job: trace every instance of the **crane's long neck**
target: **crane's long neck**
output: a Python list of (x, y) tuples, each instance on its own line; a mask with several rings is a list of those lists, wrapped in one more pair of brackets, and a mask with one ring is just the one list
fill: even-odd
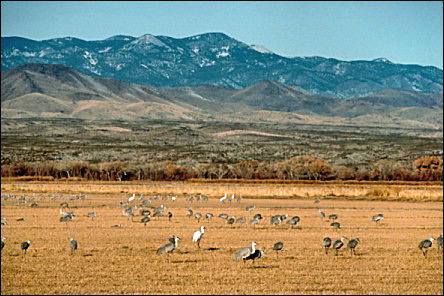
[(255, 243), (252, 243), (252, 253), (256, 252), (255, 251)]
[(203, 235), (204, 231), (204, 228), (202, 226), (201, 228), (201, 232)]

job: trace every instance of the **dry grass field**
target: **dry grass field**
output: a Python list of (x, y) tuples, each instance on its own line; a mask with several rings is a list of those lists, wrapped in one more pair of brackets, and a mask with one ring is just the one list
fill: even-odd
[[(154, 182), (142, 184), (130, 183), (22, 182), (2, 181), (2, 197), (7, 194), (16, 195), (15, 199), (2, 198), (1, 217), (7, 219), (7, 225), (1, 227), (1, 233), (6, 239), (1, 258), (1, 294), (8, 294), (438, 294), (443, 295), (443, 254), (437, 250), (435, 242), (425, 258), (417, 247), (420, 241), (443, 233), (442, 184), (434, 186), (382, 185), (251, 184), (171, 183)], [(170, 223), (166, 217), (155, 217), (145, 226), (140, 221), (139, 210), (133, 211), (136, 215), (133, 219), (123, 216), (120, 201), (126, 201), (135, 192), (137, 198), (129, 204), (140, 205), (138, 198), (142, 192), (156, 208), (162, 204), (174, 214)], [(336, 257), (332, 249), (327, 256), (322, 248), (324, 235), (334, 239), (359, 237), (361, 241), (353, 257), (344, 247)], [(258, 249), (266, 249), (264, 256), (253, 263), (232, 260), (233, 253), (243, 247), (250, 246), (252, 241), (258, 242)], [(299, 229), (292, 229), (288, 224), (270, 225), (270, 217), (276, 214), (298, 215), (301, 219)], [(156, 255), (156, 250), (167, 242), (172, 235), (180, 236), (179, 248), (171, 254)], [(342, 229), (334, 230), (328, 221), (319, 217), (318, 208), (328, 214), (338, 214)], [(65, 201), (69, 206), (65, 211), (74, 211), (78, 214), (68, 223), (59, 222), (61, 205)], [(221, 213), (246, 218), (247, 223), (228, 225), (226, 221), (216, 216)], [(198, 230), (202, 224), (207, 227), (199, 250), (192, 240), (193, 232)], [(214, 214), (212, 220), (189, 218), (186, 214), (188, 207), (204, 215), (209, 212)], [(242, 194), (244, 200), (221, 203), (219, 199), (225, 191), (228, 196)], [(257, 212), (266, 217), (254, 228), (248, 222)], [(31, 239), (31, 245), (26, 255), (22, 257), (19, 243)], [(70, 256), (69, 237), (74, 237), (79, 245), (77, 252)], [(276, 241), (284, 242), (284, 249), (278, 255), (270, 249)], [(186, 197), (200, 194), (209, 197), (208, 201), (187, 201)], [(385, 220), (378, 226), (370, 218), (379, 213), (384, 214)], [(156, 196), (177, 195), (177, 200), (152, 200)], [(16, 205), (23, 194), (28, 199), (26, 205)], [(77, 194), (87, 194), (87, 199), (70, 199)], [(92, 211), (98, 212), (94, 220), (85, 215)], [(246, 211), (246, 205), (256, 205), (254, 211)], [(29, 207), (32, 202), (38, 202), (38, 207)], [(121, 228), (110, 227), (121, 223)]]

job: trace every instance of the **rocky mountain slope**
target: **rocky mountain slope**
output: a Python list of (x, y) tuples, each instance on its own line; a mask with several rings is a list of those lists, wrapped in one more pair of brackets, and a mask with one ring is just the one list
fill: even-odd
[(104, 78), (109, 78), (161, 88), (200, 86), (212, 85), (240, 89), (252, 86), (264, 80), (274, 80), (286, 85), (295, 85), (313, 94), (332, 97), (343, 98), (366, 96), (385, 90), (400, 90), (418, 92), (434, 93), (442, 91), (442, 70), (432, 66), (406, 65), (392, 63), (386, 59), (382, 58), (371, 61), (341, 61), (336, 59), (320, 57), (284, 57), (271, 52), (262, 46), (245, 44), (222, 33), (207, 33), (179, 39), (165, 36), (155, 36), (148, 34), (138, 37), (118, 35), (104, 40), (87, 41), (69, 37), (38, 41), (17, 37), (2, 37), (1, 62), (2, 72), (28, 63), (51, 64), (62, 64), (81, 71), (86, 74)]

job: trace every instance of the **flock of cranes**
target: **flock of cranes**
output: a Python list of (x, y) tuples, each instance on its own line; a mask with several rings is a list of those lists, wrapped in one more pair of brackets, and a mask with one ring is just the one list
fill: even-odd
[[(358, 236), (351, 239), (343, 236), (333, 241), (331, 237), (324, 237), (322, 241), (324, 249), (327, 256), (330, 248), (335, 250), (335, 256), (338, 256), (340, 250), (345, 246), (350, 252), (350, 256), (356, 255), (356, 248), (362, 240)], [(241, 260), (245, 263), (248, 260), (252, 260), (253, 265), (255, 260), (261, 258), (266, 251), (266, 249), (261, 250), (257, 248), (258, 242), (253, 241), (250, 246), (242, 248), (237, 251), (233, 254), (232, 258), (236, 260)], [(299, 223), (302, 219), (298, 216), (294, 216), (288, 219), (288, 214), (278, 214), (270, 217), (270, 224), (276, 226), (284, 223), (284, 221), (293, 228), (301, 229)], [(148, 209), (143, 208), (139, 210), (139, 214), (143, 217), (139, 220), (145, 226), (151, 221), (153, 217), (162, 217), (166, 208), (163, 204), (159, 207), (153, 207), (152, 212)], [(169, 254), (178, 248), (178, 241), (182, 239), (175, 235), (168, 239), (168, 243), (158, 248), (156, 255)], [(135, 194), (128, 198), (128, 202), (120, 202), (121, 206), (125, 207), (122, 212), (123, 216), (130, 218), (134, 223), (134, 212), (138, 207), (128, 205), (137, 198)], [(328, 216), (328, 221), (333, 220), (330, 224), (335, 230), (341, 229), (340, 224), (337, 220), (340, 216), (334, 213), (329, 215), (318, 209), (319, 217), (323, 220)], [(186, 213), (187, 218), (194, 217), (199, 224), (202, 218), (210, 221), (214, 216), (211, 212), (204, 215), (189, 208)], [(237, 218), (221, 212), (218, 217), (224, 220), (230, 225), (237, 223), (243, 224), (248, 220), (244, 217)], [(431, 237), (420, 242), (418, 246), (426, 258), (428, 249), (432, 247), (433, 242), (435, 238)], [(192, 242), (197, 244), (197, 248), (200, 249), (200, 244), (205, 232), (205, 226), (202, 225), (199, 230), (194, 232), (192, 238)], [(59, 212), (61, 216), (59, 221), (67, 223), (72, 220), (76, 215), (75, 211), (69, 212), (62, 209)], [(255, 228), (264, 217), (260, 213), (256, 213), (249, 222)], [(69, 237), (69, 244), (72, 256), (78, 248), (78, 243), (73, 237)], [(279, 258), (279, 251), (283, 250), (284, 243), (280, 241), (273, 244), (272, 250), (276, 252), (276, 257)], [(22, 257), (25, 257), (26, 253), (32, 242), (28, 240), (21, 243)], [(377, 214), (372, 217), (372, 221), (378, 224), (385, 219), (383, 214)], [(226, 194), (219, 199), (222, 204), (227, 200), (231, 202), (235, 199), (234, 193), (229, 198)], [(441, 234), (436, 240), (438, 251), (442, 251), (443, 237)], [(85, 216), (91, 218), (92, 222), (97, 215), (97, 212), (88, 212)], [(142, 194), (139, 198), (145, 206), (151, 204), (151, 200), (145, 200)], [(249, 205), (244, 208), (248, 213), (257, 207), (253, 205)], [(171, 223), (173, 215), (170, 211), (166, 215)], [(1, 242), (1, 249), (3, 250), (6, 238), (2, 237)], [(59, 204), (64, 208), (70, 208), (67, 202)], [(237, 200), (238, 204), (242, 201), (242, 197), (238, 196)], [(206, 200), (201, 195), (195, 200)], [(110, 227), (121, 227), (121, 224), (116, 224)], [(187, 201), (193, 202), (194, 198), (187, 198)], [(171, 200), (176, 201), (177, 197), (173, 196)], [(314, 203), (319, 204), (319, 198)], [(1, 225), (7, 225), (5, 220)]]

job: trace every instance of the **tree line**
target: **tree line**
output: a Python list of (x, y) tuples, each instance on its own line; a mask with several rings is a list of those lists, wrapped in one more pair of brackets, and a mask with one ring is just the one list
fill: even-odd
[(353, 167), (337, 165), (331, 165), (324, 159), (313, 156), (296, 156), (289, 159), (273, 163), (263, 162), (256, 160), (245, 160), (234, 164), (218, 163), (206, 163), (193, 166), (179, 166), (168, 160), (149, 163), (128, 162), (122, 161), (96, 163), (64, 161), (28, 162), (2, 165), (1, 172), (1, 177), (44, 176), (50, 176), (55, 179), (74, 178), (80, 178), (85, 180), (118, 181), (148, 180), (157, 181), (183, 181), (194, 178), (215, 179), (276, 180), (338, 180), (401, 181), (442, 181), (442, 159), (435, 156), (426, 156), (416, 159), (409, 166), (393, 160), (381, 160), (369, 163), (367, 167)]

